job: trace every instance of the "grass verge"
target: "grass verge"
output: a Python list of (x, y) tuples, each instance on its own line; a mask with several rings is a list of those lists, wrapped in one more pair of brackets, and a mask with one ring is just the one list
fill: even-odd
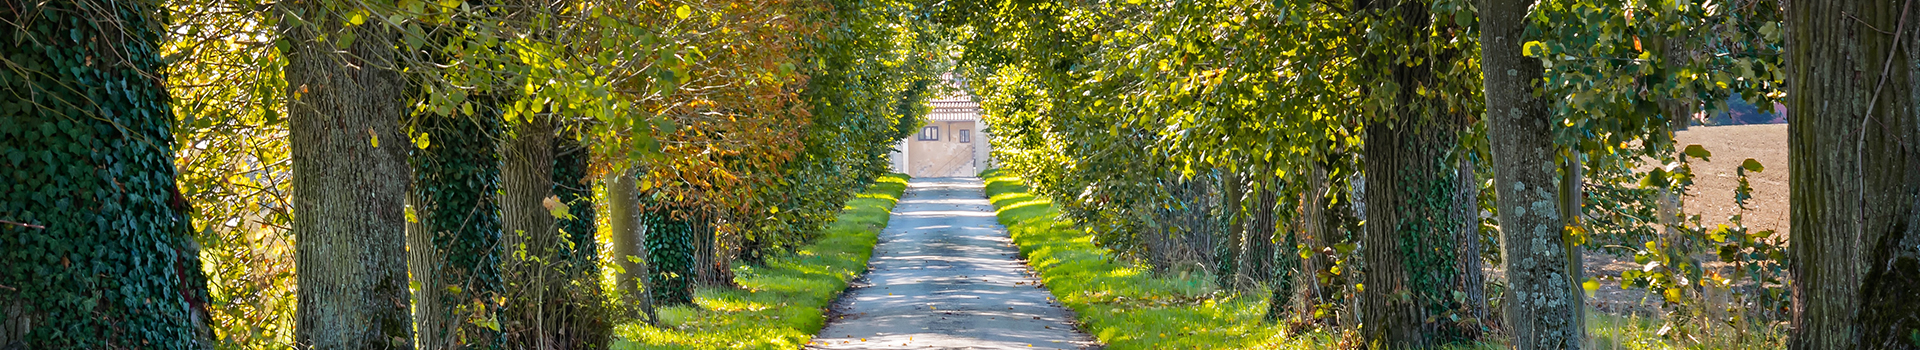
[(849, 201), (837, 219), (816, 242), (803, 247), (793, 254), (769, 259), (765, 267), (735, 266), (736, 281), (743, 288), (702, 288), (695, 292), (695, 307), (672, 307), (659, 309), (662, 327), (653, 327), (639, 322), (617, 325), (614, 349), (796, 349), (811, 340), (812, 335), (824, 326), (824, 313), (833, 299), (847, 287), (848, 281), (864, 271), (880, 230), (886, 226), (892, 210), (905, 190), (908, 178), (903, 174), (890, 174), (877, 179), (864, 193)]
[(1055, 297), (1077, 313), (1083, 328), (1113, 350), (1136, 349), (1321, 349), (1336, 346), (1334, 335), (1324, 333), (1286, 334), (1285, 327), (1262, 322), (1267, 303), (1260, 292), (1248, 297), (1223, 297), (1204, 275), (1170, 276), (1153, 276), (1144, 268), (1114, 261), (1100, 248), (1092, 244), (1092, 236), (1060, 217), (1049, 199), (1030, 193), (1019, 178), (1009, 173), (990, 170), (981, 175), (986, 182), (986, 192), (997, 209), (1000, 222), (1007, 227), (1015, 243)]

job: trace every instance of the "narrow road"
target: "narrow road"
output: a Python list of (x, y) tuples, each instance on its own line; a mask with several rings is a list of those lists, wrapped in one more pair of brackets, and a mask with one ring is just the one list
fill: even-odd
[(918, 178), (911, 180), (886, 229), (880, 235), (864, 281), (856, 281), (836, 305), (825, 327), (807, 349), (1083, 349), (1095, 346), (1090, 337), (1074, 329), (1070, 312), (1058, 305), (1018, 259), (1005, 229), (997, 222), (992, 204), (985, 198), (980, 178)]

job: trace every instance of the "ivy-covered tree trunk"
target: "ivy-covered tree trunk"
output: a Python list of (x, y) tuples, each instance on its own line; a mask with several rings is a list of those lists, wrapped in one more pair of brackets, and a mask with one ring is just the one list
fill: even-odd
[(1825, 2), (1788, 2), (1787, 17), (1789, 145), (1791, 224), (1789, 248), (1792, 259), (1793, 312), (1789, 346), (1794, 349), (1887, 349), (1920, 347), (1912, 337), (1920, 328), (1920, 306), (1913, 302), (1920, 289), (1920, 198), (1920, 151), (1919, 92), (1915, 88), (1914, 46), (1920, 30), (1920, 8), (1911, 8), (1911, 1), (1852, 0)]
[(596, 209), (593, 200), (592, 182), (588, 176), (590, 152), (581, 142), (578, 131), (570, 130), (554, 140), (553, 191), (558, 203), (566, 207), (566, 213), (556, 220), (560, 242), (555, 242), (563, 274), (551, 296), (543, 300), (547, 309), (555, 312), (548, 317), (557, 318), (557, 327), (542, 329), (543, 336), (556, 339), (555, 349), (602, 349), (610, 346), (611, 328), (599, 279), (599, 246), (596, 239), (597, 232)]
[(500, 322), (509, 348), (551, 348), (555, 340), (539, 332), (556, 328), (558, 324), (554, 313), (548, 312), (545, 301), (555, 297), (567, 277), (558, 252), (559, 237), (552, 210), (563, 204), (554, 195), (553, 169), (554, 163), (554, 124), (550, 115), (534, 114), (511, 126), (511, 132), (503, 146), (501, 206), (503, 234), (501, 241), (501, 269), (504, 280), (517, 282), (506, 284), (507, 307)]
[[(1465, 300), (1456, 299), (1456, 292), (1464, 292), (1460, 274), (1462, 225), (1456, 222), (1459, 186), (1448, 151), (1456, 149), (1459, 123), (1406, 107), (1382, 123), (1371, 125), (1366, 136), (1366, 169), (1371, 181), (1366, 200), (1371, 209), (1361, 238), (1364, 269), (1359, 274), (1361, 281), (1362, 320), (1368, 341), (1385, 344), (1390, 348), (1415, 348), (1471, 339), (1478, 335), (1469, 327), (1461, 327), (1448, 316), (1461, 316)], [(1413, 91), (1401, 91), (1402, 106), (1418, 103), (1409, 99)], [(1410, 90), (1418, 81), (1408, 81), (1401, 84)]]
[(1504, 305), (1504, 325), (1515, 349), (1578, 349), (1584, 336), (1583, 321), (1576, 316), (1582, 306), (1568, 281), (1568, 262), (1563, 235), (1564, 222), (1554, 207), (1555, 192), (1554, 149), (1549, 122), (1551, 117), (1545, 99), (1535, 94), (1543, 82), (1544, 68), (1539, 59), (1523, 55), (1524, 33), (1528, 22), (1526, 15), (1535, 0), (1479, 0), (1480, 40), (1488, 132), (1502, 236), (1502, 248), (1510, 289)]
[(1429, 4), (1421, 0), (1408, 4), (1382, 1), (1371, 3), (1388, 17), (1376, 31), (1385, 45), (1370, 51), (1370, 61), (1382, 67), (1383, 81), (1371, 93), (1385, 96), (1390, 105), (1375, 107), (1364, 136), (1364, 169), (1370, 181), (1364, 200), (1371, 208), (1361, 234), (1360, 313), (1365, 339), (1392, 348), (1421, 348), (1478, 339), (1478, 325), (1457, 321), (1470, 317), (1473, 301), (1465, 298), (1468, 286), (1481, 281), (1467, 281), (1462, 271), (1474, 261), (1462, 261), (1462, 255), (1478, 255), (1463, 251), (1462, 238), (1478, 236), (1462, 232), (1458, 159), (1465, 156), (1458, 136), (1469, 122), (1441, 95), (1449, 82), (1450, 65), (1462, 54), (1456, 49), (1435, 48)]
[(692, 217), (697, 212), (689, 210), (683, 205), (664, 203), (650, 208), (643, 217), (647, 233), (645, 242), (650, 266), (648, 280), (649, 292), (653, 300), (661, 306), (687, 305), (692, 303), (693, 271)]
[[(298, 283), (295, 343), (322, 349), (405, 349), (414, 347), (405, 254), (404, 205), (409, 177), (406, 155), (410, 146), (399, 122), (405, 114), (403, 100), (404, 80), (395, 69), (394, 35), (386, 25), (350, 25), (337, 8), (344, 5), (320, 0), (281, 5), (292, 16), (297, 13), (306, 22), (282, 21), (282, 31), (291, 45), (285, 54), (291, 155), (295, 249)], [(357, 40), (341, 47), (340, 33), (352, 33)], [(327, 41), (318, 40), (323, 33), (335, 39)]]
[(650, 323), (658, 321), (650, 293), (645, 293), (649, 266), (647, 261), (646, 226), (642, 225), (636, 184), (637, 174), (629, 170), (618, 170), (606, 179), (611, 251), (612, 258), (620, 269), (615, 278), (616, 296), (627, 308), (637, 308)]
[(493, 139), (501, 135), (501, 120), (493, 107), (482, 107), (478, 116), (423, 115), (416, 118), (415, 132), (430, 140), (425, 147), (415, 150), (411, 159), (414, 177), (411, 202), (417, 221), (410, 226), (408, 234), (410, 269), (419, 286), (415, 299), (416, 332), (421, 349), (490, 348), (498, 346), (499, 333), (471, 319), (493, 320), (501, 306), (495, 301), (502, 289), (497, 248), (500, 240), (501, 221), (496, 197), (500, 187), (498, 157)]
[(63, 1), (43, 2), (26, 1), (0, 6), (0, 54), (7, 68), (0, 68), (0, 232), (0, 318), (0, 349), (201, 349), (210, 346), (207, 288), (189, 215), (193, 213), (175, 183), (172, 97), (164, 86), (163, 63), (156, 50), (164, 20), (150, 2)]

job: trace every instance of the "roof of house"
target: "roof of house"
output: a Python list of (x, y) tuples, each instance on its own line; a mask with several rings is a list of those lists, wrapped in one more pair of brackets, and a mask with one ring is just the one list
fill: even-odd
[(962, 99), (943, 99), (930, 101), (929, 105), (933, 108), (927, 116), (931, 121), (978, 121), (980, 109), (977, 103), (967, 98), (962, 97)]

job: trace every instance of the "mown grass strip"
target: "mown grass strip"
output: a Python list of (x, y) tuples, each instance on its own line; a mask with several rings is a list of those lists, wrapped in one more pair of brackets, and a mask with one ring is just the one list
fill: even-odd
[(891, 212), (906, 189), (907, 177), (903, 174), (890, 174), (877, 180), (862, 194), (848, 202), (835, 223), (831, 225), (819, 240), (800, 249), (794, 254), (769, 259), (765, 267), (736, 266), (734, 272), (741, 289), (702, 288), (695, 292), (695, 307), (672, 307), (659, 310), (663, 327), (654, 327), (637, 322), (617, 326), (615, 349), (796, 349), (811, 340), (812, 335), (824, 326), (824, 312), (834, 298), (847, 287), (848, 281), (865, 271), (879, 232), (887, 225)]
[(1077, 314), (1084, 330), (1095, 336), (1112, 350), (1137, 349), (1318, 349), (1334, 347), (1337, 341), (1331, 335), (1319, 332), (1288, 336), (1283, 326), (1261, 322), (1267, 304), (1260, 292), (1248, 297), (1223, 297), (1205, 276), (1153, 276), (1145, 268), (1111, 260), (1102, 249), (1092, 244), (1092, 236), (1060, 216), (1049, 199), (1030, 193), (1021, 180), (1012, 174), (991, 170), (981, 174), (986, 181), (986, 192), (996, 207), (1000, 222), (1007, 227), (1015, 243), (1055, 297)]

